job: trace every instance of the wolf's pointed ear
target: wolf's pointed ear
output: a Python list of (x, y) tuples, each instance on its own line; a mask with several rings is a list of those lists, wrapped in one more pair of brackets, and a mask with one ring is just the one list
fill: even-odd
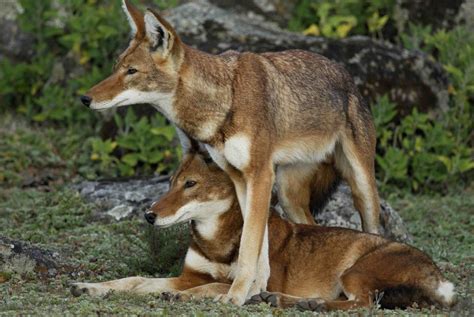
[(190, 137), (180, 129), (176, 127), (176, 130), (178, 138), (182, 147), (182, 151), (183, 155), (192, 154), (199, 154), (204, 157), (203, 158), (207, 159), (210, 158), (208, 151), (202, 143)]
[(183, 155), (187, 154), (191, 152), (194, 145), (191, 138), (189, 138), (187, 134), (185, 134), (182, 130), (175, 126), (177, 135), (181, 145)]
[(122, 8), (126, 15), (129, 22), (131, 28), (131, 32), (132, 36), (141, 35), (143, 35), (145, 30), (144, 19), (143, 15), (136, 7), (131, 4), (129, 0), (123, 0), (122, 3)]
[(145, 22), (145, 27), (146, 35), (150, 43), (150, 50), (154, 52), (159, 52), (164, 57), (168, 56), (177, 40), (177, 37), (175, 32), (171, 25), (155, 11), (149, 8), (146, 13), (144, 18)]

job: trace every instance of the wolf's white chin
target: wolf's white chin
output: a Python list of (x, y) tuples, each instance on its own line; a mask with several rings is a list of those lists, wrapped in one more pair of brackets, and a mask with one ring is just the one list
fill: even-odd
[(113, 99), (99, 102), (92, 102), (89, 109), (96, 110), (101, 110), (110, 109), (118, 107), (123, 106), (138, 104), (151, 104), (155, 106), (164, 115), (169, 119), (173, 121), (174, 115), (174, 111), (172, 107), (174, 93), (147, 92), (141, 91), (134, 89), (128, 89), (116, 95)]
[(91, 103), (90, 109), (102, 112), (103, 111), (123, 106), (129, 105), (130, 104), (126, 102), (129, 101), (126, 99), (115, 103), (113, 102)]

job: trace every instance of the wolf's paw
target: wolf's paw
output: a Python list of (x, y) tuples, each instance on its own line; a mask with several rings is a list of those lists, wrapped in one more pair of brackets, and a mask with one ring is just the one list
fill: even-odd
[(181, 294), (179, 293), (166, 292), (162, 292), (160, 296), (161, 299), (167, 301), (173, 302), (175, 301), (179, 301), (183, 299)]
[(301, 300), (296, 303), (296, 308), (302, 311), (309, 311), (322, 312), (327, 310), (327, 308), (325, 304), (325, 301), (319, 298), (311, 298), (307, 299)]
[(71, 294), (76, 297), (78, 297), (84, 294), (87, 294), (93, 296), (100, 296), (104, 295), (108, 293), (108, 290), (92, 285), (95, 283), (72, 283), (70, 289)]
[(245, 302), (246, 306), (248, 304), (255, 304), (266, 303), (270, 304), (270, 306), (274, 307), (278, 307), (279, 305), (279, 299), (277, 294), (265, 291), (260, 293), (253, 296)]
[(241, 306), (244, 304), (245, 300), (245, 298), (241, 296), (234, 296), (227, 294), (222, 294), (215, 297), (214, 298), (214, 302), (229, 303), (239, 306)]
[(84, 287), (81, 287), (78, 285), (79, 283), (75, 284), (72, 284), (70, 288), (70, 290), (71, 294), (75, 297), (78, 297), (84, 294), (86, 294), (88, 293), (88, 289)]

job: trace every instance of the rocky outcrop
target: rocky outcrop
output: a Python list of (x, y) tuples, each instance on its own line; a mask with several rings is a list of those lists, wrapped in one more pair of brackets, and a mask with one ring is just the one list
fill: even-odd
[(111, 218), (116, 220), (120, 220), (143, 214), (148, 207), (168, 190), (168, 177), (157, 176), (149, 178), (123, 180), (87, 181), (73, 185), (73, 188), (77, 190), (87, 201), (95, 203), (99, 212), (95, 215), (99, 218)]
[[(321, 224), (327, 226), (333, 226), (344, 227), (358, 230), (362, 230), (361, 219), (359, 213), (354, 209), (350, 187), (345, 184), (341, 184), (331, 198), (321, 213), (316, 215), (316, 220)], [(386, 237), (394, 240), (407, 242), (412, 240), (400, 216), (383, 198), (381, 201), (381, 209), (380, 220), (381, 224), (380, 229), (380, 233)]]
[(16, 274), (23, 275), (33, 273), (46, 277), (53, 277), (60, 273), (73, 272), (73, 266), (66, 264), (60, 253), (36, 246), (29, 243), (0, 236), (0, 279), (6, 279), (8, 274)]
[[(144, 212), (155, 201), (168, 190), (168, 182), (166, 177), (154, 177), (152, 178), (137, 179), (118, 181), (87, 181), (73, 185), (87, 201), (95, 203), (97, 206), (98, 217), (117, 221), (136, 216), (142, 217)], [(321, 225), (346, 227), (361, 230), (361, 220), (359, 215), (353, 205), (352, 198), (349, 187), (345, 184), (341, 184), (331, 198), (323, 211), (316, 216), (317, 220)], [(410, 237), (399, 215), (387, 202), (382, 200), (381, 205), (382, 209), (380, 218), (381, 222), (381, 233), (385, 236), (392, 239), (400, 241), (410, 241)]]
[(276, 24), (268, 22), (262, 16), (238, 14), (217, 7), (204, 0), (200, 0), (180, 6), (169, 11), (166, 17), (173, 24), (180, 35), (186, 43), (212, 53), (218, 53), (228, 50), (263, 52), (268, 51), (279, 51), (287, 49), (301, 49), (313, 51), (343, 64), (354, 78), (362, 94), (369, 99), (374, 99), (378, 96), (386, 94), (399, 105), (400, 113), (405, 114), (411, 111), (411, 107), (415, 105), (421, 110), (446, 109), (448, 104), (447, 77), (441, 66), (420, 52), (408, 51), (390, 44), (362, 36), (356, 36), (340, 40), (315, 37), (310, 37), (280, 29)]

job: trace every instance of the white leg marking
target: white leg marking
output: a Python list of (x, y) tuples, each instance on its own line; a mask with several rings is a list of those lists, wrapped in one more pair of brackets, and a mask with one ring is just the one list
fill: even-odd
[(224, 153), (226, 160), (235, 167), (240, 170), (241, 170), (248, 166), (250, 159), (250, 147), (251, 145), (249, 137), (243, 134), (237, 134), (229, 138), (225, 143), (224, 149)]

